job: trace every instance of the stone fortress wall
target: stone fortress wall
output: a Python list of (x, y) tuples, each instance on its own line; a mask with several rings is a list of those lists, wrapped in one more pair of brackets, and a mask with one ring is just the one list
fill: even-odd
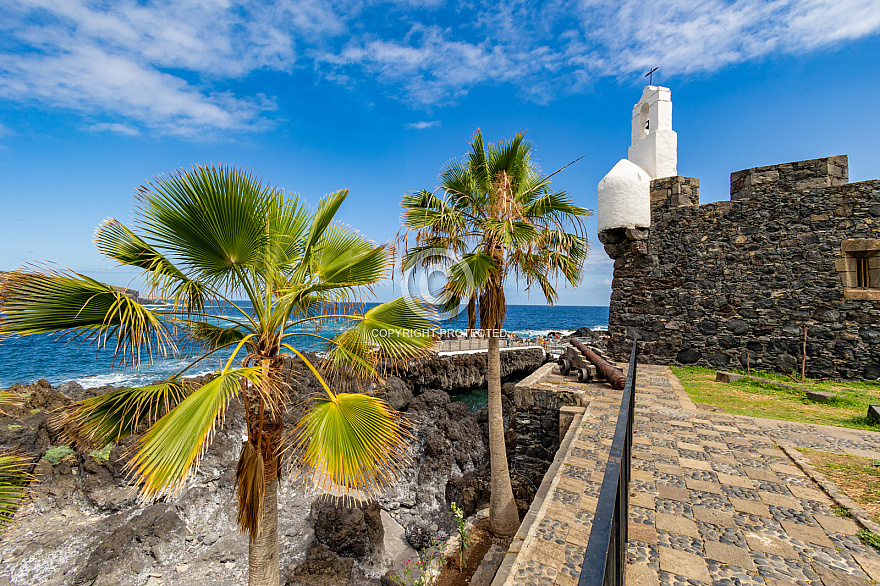
[(731, 175), (731, 200), (699, 205), (699, 180), (680, 176), (657, 178), (650, 182), (651, 227), (618, 227), (604, 230), (598, 235), (608, 255), (615, 260), (610, 305), (610, 351), (616, 360), (626, 360), (635, 332), (642, 341), (642, 360), (662, 364), (701, 365), (717, 369), (745, 367), (747, 358), (753, 368), (789, 372), (799, 370), (804, 326), (808, 326), (806, 371), (809, 377), (880, 378), (880, 180), (849, 183), (846, 155), (737, 171)]

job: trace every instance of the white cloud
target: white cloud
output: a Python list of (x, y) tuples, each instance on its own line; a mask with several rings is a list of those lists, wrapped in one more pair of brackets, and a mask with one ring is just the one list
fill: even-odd
[(440, 0), (278, 0), (118, 0), (110, 3), (87, 0), (9, 0), (0, 7), (0, 99), (125, 120), (150, 132), (191, 137), (263, 130), (273, 126), (274, 100), (259, 93), (253, 73), (269, 71), (311, 82), (310, 74), (346, 87), (373, 87), (419, 108), (449, 103), (480, 84), (508, 84), (519, 89), (524, 98), (541, 102), (582, 89), (599, 77), (629, 75), (659, 64), (662, 76), (715, 71), (729, 65), (783, 53), (798, 54), (877, 34), (880, 29), (879, 0), (600, 0), (500, 0), (461, 4)]
[(419, 121), (414, 123), (410, 123), (405, 126), (411, 129), (422, 130), (434, 127), (440, 124), (441, 121), (435, 120), (433, 121)]
[(614, 261), (606, 255), (601, 245), (594, 241), (591, 247), (588, 258), (584, 261), (584, 272), (600, 272), (606, 270), (610, 270), (613, 266)]
[[(739, 0), (732, 2), (721, 0), (657, 0), (648, 4), (637, 0), (579, 0), (576, 13), (579, 24), (567, 52), (573, 61), (598, 74), (616, 74), (642, 70), (659, 64), (666, 74), (713, 71), (725, 66), (778, 53), (800, 53), (877, 33), (880, 29), (880, 8), (875, 0)], [(598, 57), (598, 67), (590, 62)]]
[(88, 127), (88, 130), (98, 132), (108, 131), (117, 134), (131, 136), (135, 136), (139, 134), (139, 131), (135, 128), (126, 124), (114, 123), (97, 123)]

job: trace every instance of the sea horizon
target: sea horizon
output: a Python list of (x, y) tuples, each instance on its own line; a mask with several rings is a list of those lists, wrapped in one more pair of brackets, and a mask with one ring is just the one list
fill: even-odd
[[(6, 388), (16, 383), (31, 384), (42, 378), (54, 385), (73, 381), (89, 389), (108, 385), (121, 386), (139, 386), (163, 379), (191, 364), (191, 355), (185, 354), (162, 357), (142, 363), (140, 369), (114, 367), (112, 348), (95, 349), (77, 341), (67, 342), (47, 333), (17, 338), (0, 337), (0, 388)], [(508, 304), (504, 329), (522, 337), (535, 337), (547, 335), (551, 331), (567, 334), (579, 328), (608, 329), (608, 306), (544, 305)], [(214, 362), (199, 363), (184, 375), (193, 376), (212, 372), (218, 368), (223, 357), (218, 357)], [(440, 328), (450, 330), (466, 328), (466, 315), (441, 322)], [(324, 349), (321, 343), (302, 343), (297, 346), (299, 350), (318, 351)], [(330, 324), (320, 330), (324, 334), (332, 334), (341, 329), (341, 324)], [(365, 303), (368, 308), (376, 303)]]

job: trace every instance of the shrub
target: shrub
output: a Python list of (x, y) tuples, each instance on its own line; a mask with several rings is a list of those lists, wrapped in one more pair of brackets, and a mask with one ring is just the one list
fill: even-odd
[(74, 450), (68, 446), (61, 445), (63, 446), (50, 446), (47, 450), (43, 458), (53, 466), (55, 466), (66, 456), (74, 453)]

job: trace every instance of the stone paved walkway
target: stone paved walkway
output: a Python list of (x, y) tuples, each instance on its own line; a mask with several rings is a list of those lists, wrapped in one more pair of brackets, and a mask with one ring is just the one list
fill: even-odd
[[(844, 586), (880, 583), (880, 553), (862, 544), (856, 535), (861, 528), (852, 520), (834, 515), (832, 500), (778, 447), (783, 444), (880, 458), (880, 434), (812, 425), (758, 419), (697, 410), (667, 367), (639, 365), (631, 490), (627, 585), (700, 586)], [(581, 385), (595, 388), (575, 436), (566, 451), (562, 465), (535, 520), (525, 530), (520, 552), (507, 577), (506, 584), (575, 584), (578, 578), (621, 394), (603, 385)], [(568, 387), (571, 382), (548, 371), (541, 384)]]

